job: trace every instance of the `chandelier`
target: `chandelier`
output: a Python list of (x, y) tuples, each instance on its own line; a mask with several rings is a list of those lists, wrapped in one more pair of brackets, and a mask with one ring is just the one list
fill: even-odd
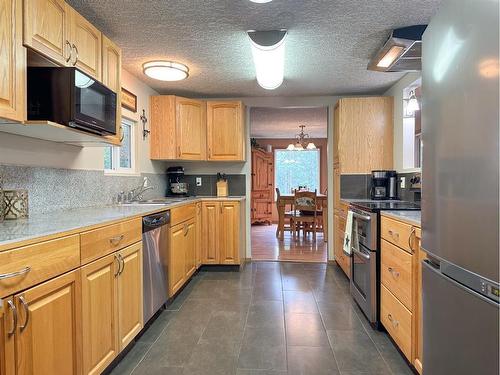
[(295, 143), (292, 143), (288, 145), (287, 150), (293, 150), (298, 151), (307, 149), (308, 150), (316, 149), (315, 143), (309, 142), (309, 138), (310, 138), (309, 134), (305, 133), (304, 132), (305, 125), (300, 125), (301, 130), (300, 133), (295, 135), (295, 139), (296, 139)]

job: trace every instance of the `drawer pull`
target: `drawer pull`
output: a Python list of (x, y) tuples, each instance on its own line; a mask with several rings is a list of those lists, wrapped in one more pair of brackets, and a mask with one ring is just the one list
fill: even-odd
[(184, 236), (188, 236), (187, 235), (189, 231), (189, 226), (186, 224), (184, 224), (184, 229), (183, 227), (184, 235)]
[(8, 300), (7, 302), (9, 307), (12, 311), (13, 317), (13, 323), (11, 331), (8, 332), (8, 337), (10, 337), (15, 334), (16, 329), (18, 321), (18, 318), (17, 309), (12, 300)]
[(114, 256), (116, 261), (117, 261), (118, 265), (118, 268), (114, 275), (116, 278), (120, 273), (121, 267), (121, 263), (119, 258), (118, 255), (115, 254)]
[(399, 240), (399, 233), (397, 232), (395, 232), (391, 229), (388, 230), (389, 235), (391, 235), (394, 239)]
[(394, 319), (393, 318), (391, 314), (388, 314), (387, 319), (388, 317), (388, 319), (392, 324), (394, 328), (397, 328), (399, 324), (399, 321), (398, 321)]
[(30, 313), (28, 304), (25, 299), (24, 296), (20, 296), (19, 299), (24, 309), (25, 313), (25, 320), (23, 325), (19, 327), (21, 332), (27, 327), (29, 320)]
[(414, 250), (412, 244), (413, 241), (412, 240), (413, 237), (416, 233), (416, 231), (414, 227), (412, 227), (411, 231), (408, 238), (408, 244), (409, 248), (413, 254), (414, 252)]
[(14, 272), (10, 273), (0, 274), (0, 280), (14, 277), (23, 275), (28, 273), (31, 271), (31, 267), (27, 266), (25, 267), (19, 271)]
[(400, 275), (400, 273), (391, 267), (388, 267), (388, 271), (391, 273), (394, 278), (398, 278)]
[(120, 270), (118, 275), (121, 275), (123, 273), (125, 265), (124, 260), (121, 254), (118, 254), (119, 263), (121, 264), (121, 270)]
[(109, 239), (110, 243), (114, 246), (116, 246), (123, 240), (124, 236), (122, 233), (121, 235), (113, 237)]

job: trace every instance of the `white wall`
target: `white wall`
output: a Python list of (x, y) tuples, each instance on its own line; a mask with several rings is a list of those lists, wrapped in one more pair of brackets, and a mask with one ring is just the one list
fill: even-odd
[[(103, 170), (103, 147), (80, 147), (45, 141), (0, 132), (0, 164), (7, 164), (89, 170)], [(138, 173), (161, 173), (165, 170), (163, 162), (152, 162), (149, 158), (149, 140), (143, 141), (142, 136), (142, 125), (139, 120), (143, 107), (146, 112), (146, 117), (149, 117), (149, 96), (158, 94), (148, 86), (123, 69), (122, 74), (122, 86), (138, 96), (138, 112), (134, 113), (125, 109), (122, 110), (122, 116), (137, 122), (138, 128), (137, 137)]]
[(404, 169), (404, 155), (403, 151), (404, 147), (404, 135), (403, 112), (403, 90), (420, 77), (420, 73), (416, 72), (417, 73), (408, 73), (387, 91), (384, 95), (394, 97), (394, 141), (393, 145), (394, 161), (394, 169), (398, 172), (408, 173), (409, 172), (420, 171), (420, 168), (414, 168)]

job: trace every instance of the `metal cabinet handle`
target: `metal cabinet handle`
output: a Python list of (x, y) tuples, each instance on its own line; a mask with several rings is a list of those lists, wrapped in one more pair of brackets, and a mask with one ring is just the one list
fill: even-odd
[(392, 237), (398, 240), (399, 238), (399, 233), (397, 232), (392, 231), (394, 230), (389, 229), (388, 232)]
[(74, 67), (78, 61), (79, 57), (79, 52), (77, 46), (74, 44), (72, 44), (72, 49), (74, 49), (76, 53), (75, 60), (73, 64)]
[(399, 321), (398, 321), (394, 319), (393, 318), (391, 314), (390, 315), (389, 313), (387, 317), (390, 322), (391, 322), (395, 329), (396, 328), (397, 328), (399, 324)]
[(184, 236), (188, 236), (187, 235), (189, 231), (189, 226), (186, 224), (185, 223), (183, 228), (184, 234)]
[(179, 146), (177, 146), (178, 153), (178, 157), (181, 157), (181, 147)]
[(391, 267), (388, 267), (388, 271), (391, 273), (394, 278), (398, 278), (400, 275), (400, 273)]
[(117, 245), (123, 240), (124, 236), (122, 233), (121, 235), (110, 238), (109, 241), (113, 246), (115, 246)]
[(7, 303), (9, 307), (12, 311), (13, 316), (13, 320), (12, 329), (7, 333), (8, 335), (8, 337), (10, 337), (15, 334), (16, 329), (18, 321), (18, 318), (17, 309), (12, 300), (8, 300)]
[(123, 258), (121, 254), (118, 254), (119, 263), (121, 264), (121, 271), (120, 269), (118, 275), (121, 275), (123, 273), (125, 266), (124, 258)]
[(222, 215), (223, 211), (223, 205), (221, 202), (220, 207), (220, 212)]
[(117, 254), (115, 254), (114, 257), (118, 264), (118, 269), (114, 274), (115, 278), (116, 277), (120, 274), (121, 267), (121, 263), (119, 258)]
[(24, 297), (25, 296), (20, 296), (19, 299), (23, 307), (25, 314), (25, 319), (24, 324), (19, 327), (21, 332), (27, 327), (29, 320), (30, 315), (29, 306)]
[(22, 269), (18, 271), (12, 272), (10, 273), (0, 274), (0, 280), (15, 277), (20, 276), (28, 273), (31, 271), (31, 267), (27, 266)]
[(65, 60), (67, 64), (71, 59), (72, 55), (72, 48), (71, 43), (67, 40), (66, 39), (65, 46), (69, 46), (69, 53), (67, 58)]
[(409, 248), (413, 254), (414, 250), (412, 244), (412, 237), (416, 234), (416, 230), (415, 227), (412, 227), (411, 231), (408, 238), (408, 244)]

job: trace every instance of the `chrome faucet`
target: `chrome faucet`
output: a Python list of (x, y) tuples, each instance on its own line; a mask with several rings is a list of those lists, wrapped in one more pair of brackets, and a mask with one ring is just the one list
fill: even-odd
[(155, 188), (154, 187), (150, 185), (150, 182), (148, 177), (144, 177), (142, 184), (136, 188), (133, 189), (127, 193), (126, 198), (126, 203), (142, 200), (143, 199), (142, 195), (147, 191)]

